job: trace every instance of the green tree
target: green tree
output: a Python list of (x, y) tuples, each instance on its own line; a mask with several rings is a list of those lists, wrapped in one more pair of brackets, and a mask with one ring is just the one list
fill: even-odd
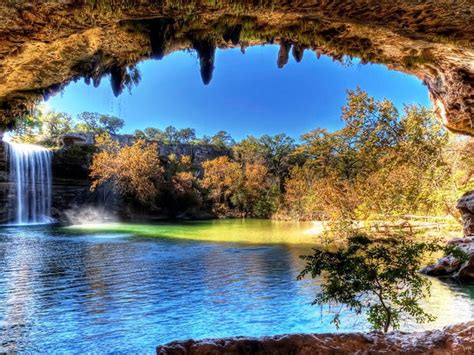
[(71, 116), (63, 112), (49, 111), (42, 106), (38, 106), (33, 111), (26, 119), (21, 121), (21, 122), (12, 133), (13, 139), (17, 141), (28, 143), (39, 144), (50, 147), (57, 147), (59, 139), (63, 134), (68, 133), (72, 130), (73, 122)]
[[(320, 249), (315, 249), (314, 254), (302, 257), (307, 263), (299, 278), (309, 275), (314, 278), (324, 275), (324, 280), (321, 286), (321, 291), (312, 303), (322, 305), (334, 303), (347, 306), (351, 311), (360, 314), (365, 311), (368, 320), (374, 329), (386, 332), (391, 328), (398, 329), (402, 318), (407, 317), (419, 323), (435, 320), (433, 316), (424, 311), (420, 303), (429, 293), (430, 281), (419, 273), (424, 256), (440, 249), (436, 242), (416, 242), (405, 236), (395, 235), (375, 239), (359, 233), (354, 233), (348, 239), (347, 244), (334, 250), (328, 247)], [(339, 312), (332, 321), (339, 327)]]
[(134, 138), (141, 139), (146, 139), (147, 137), (143, 130), (137, 130), (139, 129), (135, 130), (133, 134), (136, 137)]
[(235, 144), (234, 140), (228, 132), (224, 131), (220, 131), (210, 138), (210, 144), (214, 146), (219, 149), (227, 149), (231, 147)]
[(264, 135), (259, 140), (263, 157), (269, 170), (277, 179), (280, 186), (281, 184), (281, 191), (283, 188), (283, 183), (291, 166), (291, 154), (295, 148), (294, 139), (293, 139), (285, 134), (278, 134), (274, 136)]
[(73, 121), (71, 116), (65, 113), (52, 111), (48, 111), (42, 118), (42, 125), (40, 134), (42, 143), (49, 146), (56, 146), (60, 137), (64, 134), (70, 132), (72, 128)]
[(238, 161), (245, 164), (250, 163), (261, 163), (265, 162), (265, 153), (262, 145), (259, 139), (251, 135), (237, 143), (232, 147), (232, 153), (234, 158)]
[(148, 127), (144, 129), (143, 132), (145, 135), (146, 139), (151, 140), (160, 141), (164, 141), (164, 133), (160, 129), (152, 127)]
[(183, 128), (185, 129), (180, 129), (177, 133), (177, 141), (181, 144), (188, 144), (192, 142), (196, 139), (196, 134), (195, 129), (191, 128)]
[(120, 118), (114, 116), (106, 115), (95, 112), (83, 112), (77, 116), (78, 125), (76, 125), (76, 129), (81, 131), (92, 132), (96, 134), (116, 134), (123, 128), (124, 124), (124, 120)]

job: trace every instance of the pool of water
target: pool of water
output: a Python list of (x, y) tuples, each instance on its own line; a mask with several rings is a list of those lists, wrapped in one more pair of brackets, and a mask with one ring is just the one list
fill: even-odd
[[(136, 225), (65, 228), (42, 226), (0, 229), (0, 352), (46, 352), (153, 353), (156, 345), (178, 339), (218, 337), (241, 335), (261, 336), (294, 332), (327, 332), (336, 330), (330, 323), (330, 309), (309, 305), (319, 286), (319, 280), (295, 281), (303, 265), (299, 256), (310, 252), (314, 238), (311, 224), (273, 223), (269, 221), (213, 221), (187, 224), (143, 226)], [(427, 301), (426, 308), (437, 316), (437, 321), (428, 325), (404, 325), (404, 329), (427, 329), (472, 319), (474, 314), (474, 286), (443, 282), (433, 279), (432, 298)], [(341, 331), (368, 329), (365, 320), (345, 312), (342, 317)], [(303, 246), (295, 241), (300, 233), (306, 233)]]

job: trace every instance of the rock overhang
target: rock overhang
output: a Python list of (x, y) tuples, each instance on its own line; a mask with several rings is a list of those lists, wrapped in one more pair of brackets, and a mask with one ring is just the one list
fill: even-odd
[(474, 25), (474, 4), (471, 0), (410, 2), (399, 0), (347, 0), (333, 1), (323, 0), (291, 2), (273, 0), (259, 1), (179, 1), (171, 2), (123, 0), (52, 1), (42, 0), (33, 3), (19, 0), (0, 4), (0, 85), (0, 124), (3, 129), (11, 127), (32, 109), (36, 103), (62, 90), (69, 82), (83, 78), (89, 83), (97, 86), (104, 75), (110, 75), (112, 90), (116, 96), (139, 81), (139, 74), (134, 66), (139, 62), (148, 59), (160, 59), (169, 53), (179, 50), (193, 49), (198, 53), (203, 83), (208, 84), (212, 79), (216, 48), (241, 47), (271, 43), (280, 45), (276, 66), (283, 67), (291, 54), (298, 63), (306, 51), (329, 55), (338, 61), (357, 56), (364, 63), (381, 63), (393, 69), (417, 76), (427, 85), (434, 108), (447, 127), (456, 132), (474, 135)]

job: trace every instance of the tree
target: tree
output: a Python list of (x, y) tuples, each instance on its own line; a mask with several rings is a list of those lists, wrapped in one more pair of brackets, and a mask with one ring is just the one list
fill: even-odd
[(201, 183), (203, 187), (209, 190), (209, 194), (214, 203), (214, 211), (220, 214), (226, 214), (230, 209), (230, 199), (236, 190), (241, 179), (242, 173), (241, 167), (238, 163), (231, 161), (226, 155), (212, 160), (205, 161), (203, 164), (203, 169), (204, 171)]
[(23, 120), (21, 122), (12, 133), (13, 139), (21, 142), (39, 144), (50, 147), (54, 147), (58, 145), (58, 140), (62, 135), (71, 131), (73, 123), (71, 116), (66, 113), (46, 110), (45, 107), (39, 106), (34, 109), (32, 113)]
[(139, 129), (135, 130), (133, 134), (135, 138), (142, 139), (146, 139), (147, 137), (143, 130), (137, 130)]
[(198, 138), (195, 140), (195, 144), (208, 145), (210, 144), (211, 138), (209, 136), (205, 135), (200, 138)]
[[(321, 305), (333, 303), (344, 305), (357, 314), (365, 311), (369, 322), (374, 329), (386, 332), (391, 328), (395, 329), (399, 328), (402, 317), (408, 317), (419, 323), (434, 320), (434, 317), (423, 310), (420, 301), (429, 294), (430, 281), (419, 273), (424, 255), (441, 249), (436, 242), (417, 242), (406, 236), (396, 235), (374, 239), (360, 233), (354, 233), (348, 239), (347, 244), (334, 250), (329, 248), (315, 249), (313, 255), (302, 257), (307, 263), (299, 278), (309, 275), (314, 278), (324, 275), (324, 281), (321, 287), (321, 291), (316, 297), (313, 303)], [(339, 327), (339, 312), (332, 321)]]
[(240, 167), (241, 173), (239, 180), (235, 181), (234, 188), (232, 192), (231, 200), (233, 204), (239, 212), (243, 213), (244, 217), (250, 216), (254, 216), (256, 208), (260, 209), (259, 213), (260, 217), (266, 216), (265, 209), (262, 209), (260, 205), (264, 199), (264, 197), (269, 188), (268, 177), (268, 170), (262, 163), (251, 163)]
[(68, 114), (60, 112), (51, 111), (47, 111), (40, 116), (41, 124), (38, 137), (36, 142), (46, 146), (54, 147), (58, 145), (58, 140), (62, 135), (71, 131), (72, 123), (72, 118)]
[(148, 127), (144, 129), (143, 132), (145, 135), (146, 139), (150, 140), (163, 141), (164, 139), (164, 135), (162, 130), (152, 127)]
[(147, 204), (153, 204), (159, 190), (159, 185), (163, 172), (157, 153), (157, 148), (156, 144), (147, 144), (143, 139), (137, 139), (133, 145), (121, 147), (118, 142), (113, 140), (109, 135), (99, 135), (96, 140), (98, 152), (94, 154), (92, 161), (90, 175), (92, 179), (91, 191), (108, 182), (112, 183), (113, 188), (119, 193), (126, 196), (132, 196), (142, 203)]
[(227, 149), (231, 147), (231, 146), (235, 144), (234, 140), (228, 132), (224, 131), (218, 131), (210, 140), (210, 144), (214, 146), (219, 149)]
[(254, 163), (258, 162), (261, 163), (265, 163), (265, 153), (263, 149), (262, 145), (259, 139), (255, 137), (250, 135), (236, 144), (232, 148), (232, 153), (234, 158), (238, 161), (245, 164), (250, 163)]
[(112, 135), (116, 134), (123, 128), (124, 124), (124, 120), (120, 118), (114, 116), (106, 115), (94, 112), (83, 112), (77, 116), (77, 120), (80, 122), (76, 125), (76, 129), (88, 132), (92, 132), (96, 134), (102, 134), (107, 133)]
[(195, 129), (191, 128), (186, 128), (179, 130), (177, 133), (177, 141), (181, 144), (188, 144), (195, 140), (196, 138), (196, 136)]
[(200, 206), (202, 202), (198, 179), (193, 170), (193, 168), (191, 156), (183, 155), (179, 157), (175, 154), (170, 154), (167, 159), (165, 166), (164, 183), (160, 194), (163, 204), (171, 215), (174, 216), (179, 212), (185, 212), (192, 208)]
[(169, 126), (165, 128), (164, 133), (164, 142), (168, 144), (174, 144), (178, 143), (178, 132), (176, 128), (172, 126)]
[(276, 177), (281, 191), (283, 188), (283, 183), (288, 173), (291, 163), (290, 164), (291, 154), (295, 147), (293, 139), (285, 134), (278, 134), (274, 136), (263, 135), (259, 140), (262, 147), (261, 150), (267, 166), (269, 170)]
[[(391, 102), (385, 99), (377, 101), (359, 89), (353, 91), (348, 91), (347, 102), (343, 108), (342, 117), (345, 124), (343, 128), (333, 133), (319, 128), (302, 136), (302, 143), (295, 150), (293, 154), (295, 161), (302, 167), (301, 171), (294, 170), (285, 182), (287, 193), (285, 199), (289, 214), (296, 215), (304, 214), (303, 218), (311, 218), (316, 210), (322, 208), (326, 216), (337, 218), (344, 216), (359, 219), (365, 219), (382, 215), (386, 218), (396, 218), (404, 214), (443, 214), (452, 209), (443, 197), (435, 191), (445, 191), (451, 173), (442, 152), (448, 145), (447, 134), (433, 116), (430, 110), (417, 106), (405, 106), (403, 112), (399, 113)], [(294, 191), (306, 188), (308, 192), (305, 196), (304, 206), (295, 199)], [(300, 205), (293, 208), (292, 203)]]

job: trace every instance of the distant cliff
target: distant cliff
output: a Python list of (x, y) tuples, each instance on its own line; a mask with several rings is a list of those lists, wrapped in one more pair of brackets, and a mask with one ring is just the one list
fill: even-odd
[[(68, 134), (61, 138), (62, 147), (53, 152), (52, 170), (53, 174), (53, 192), (52, 211), (53, 217), (60, 221), (66, 222), (80, 210), (89, 207), (95, 207), (107, 204), (107, 210), (112, 214), (122, 218), (133, 218), (135, 213), (127, 206), (111, 191), (110, 187), (104, 187), (95, 192), (90, 191), (89, 167), (95, 150), (93, 136), (86, 134)], [(230, 151), (226, 149), (219, 149), (211, 145), (191, 144), (158, 144), (158, 155), (165, 164), (169, 155), (174, 154), (179, 157), (185, 155), (190, 156), (193, 168), (198, 175), (202, 175), (202, 163), (220, 156), (229, 155)], [(13, 203), (11, 193), (13, 186), (9, 181), (9, 165), (4, 142), (0, 146), (0, 223), (8, 223)], [(114, 136), (122, 144), (131, 144), (134, 140), (133, 136), (125, 135)], [(144, 212), (142, 218), (149, 218)]]

